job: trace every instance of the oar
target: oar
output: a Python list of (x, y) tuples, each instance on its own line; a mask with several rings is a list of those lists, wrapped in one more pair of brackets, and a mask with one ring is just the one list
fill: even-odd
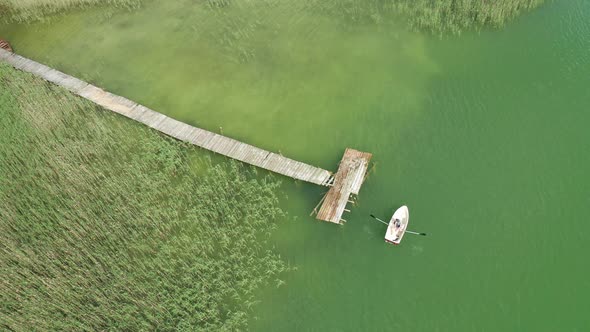
[(384, 224), (386, 225), (390, 225), (389, 224), (382, 220), (376, 217), (372, 214), (370, 214), (370, 216), (378, 221), (379, 221)]
[[(407, 230), (405, 232), (412, 234), (424, 236), (428, 235), (425, 233), (420, 233)], [(370, 214), (371, 217), (380, 222), (386, 225), (390, 225), (389, 224), (382, 220), (376, 217), (372, 214)]]

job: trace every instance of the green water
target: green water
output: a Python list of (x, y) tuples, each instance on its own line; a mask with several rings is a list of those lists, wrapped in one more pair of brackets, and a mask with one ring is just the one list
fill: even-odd
[[(409, 32), (386, 14), (378, 22), (363, 20), (338, 6), (318, 5), (317, 1), (273, 1), (235, 2), (217, 9), (187, 0), (148, 2), (139, 11), (125, 12), (107, 8), (81, 11), (33, 25), (0, 26), (0, 36), (10, 40), (17, 52), (88, 80), (186, 122), (231, 136), (309, 163), (334, 170), (346, 146), (374, 153), (375, 165), (344, 227), (321, 223), (308, 216), (326, 189), (285, 179), (283, 204), (292, 217), (275, 234), (276, 250), (298, 270), (285, 276), (286, 285), (263, 289), (250, 323), (254, 331), (584, 331), (590, 330), (590, 264), (585, 256), (590, 250), (590, 176), (590, 4), (584, 0), (555, 1), (499, 30), (442, 39)], [(429, 233), (427, 237), (406, 236), (400, 247), (387, 246), (382, 240), (386, 227), (369, 219), (370, 212), (387, 219), (401, 203), (410, 206), (412, 229)]]

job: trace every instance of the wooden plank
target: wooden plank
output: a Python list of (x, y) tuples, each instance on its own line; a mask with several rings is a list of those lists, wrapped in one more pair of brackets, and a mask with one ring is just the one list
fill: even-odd
[(199, 133), (199, 129), (191, 126), (191, 130), (190, 131), (187, 135), (187, 142), (192, 143), (195, 138), (196, 138)]
[(242, 142), (237, 142), (231, 149), (228, 153), (229, 156), (234, 159), (241, 161), (243, 161), (239, 159), (239, 156), (243, 153), (244, 145)]
[(212, 136), (211, 136), (210, 140), (207, 141), (203, 147), (209, 150), (211, 150), (211, 147), (215, 145), (218, 141), (217, 138), (219, 135), (215, 133), (211, 133), (214, 135)]
[(233, 152), (233, 158), (235, 159), (243, 162), (244, 156), (245, 156), (247, 151), (247, 147), (246, 144), (242, 143), (240, 143), (237, 148), (236, 151)]
[(138, 121), (147, 125), (153, 128), (154, 128), (154, 125), (158, 123), (162, 120), (166, 118), (164, 115), (151, 110), (152, 109), (146, 109), (145, 111), (137, 121)]
[(187, 124), (182, 123), (182, 124), (180, 127), (178, 132), (176, 133), (176, 137), (181, 140), (185, 142), (189, 142), (188, 138), (193, 131), (193, 127)]
[(211, 132), (205, 131), (204, 131), (203, 135), (199, 136), (198, 140), (196, 145), (197, 145), (203, 148), (206, 148), (206, 146), (209, 142), (209, 141), (215, 137), (215, 134)]
[[(320, 169), (314, 169), (312, 173), (309, 178), (314, 181), (319, 181), (324, 182), (324, 171)], [(328, 173), (329, 175), (329, 172), (325, 172)]]
[(299, 180), (303, 180), (309, 178), (305, 175), (309, 172), (309, 168), (304, 164), (299, 162), (298, 161), (293, 169), (292, 168), (294, 178)]
[[(191, 130), (191, 126), (182, 122), (178, 121), (178, 122), (171, 131), (171, 136), (177, 139), (184, 141), (186, 141), (186, 134)], [(176, 121), (178, 120), (173, 120)]]
[(227, 148), (226, 155), (226, 156), (236, 159), (236, 152), (242, 144), (241, 142), (234, 140), (232, 143), (232, 144), (228, 150)]
[(271, 169), (262, 166), (264, 165), (263, 161), (265, 157), (264, 153), (261, 153), (260, 151), (249, 146), (248, 149), (248, 154), (243, 160), (244, 162), (261, 167), (271, 170)]
[(48, 72), (52, 70), (51, 68), (38, 63), (33, 61), (29, 60), (28, 64), (25, 65), (21, 70), (28, 72), (34, 75), (44, 77), (44, 75)]
[(320, 174), (321, 174), (321, 170), (313, 169), (315, 170), (311, 170), (308, 176), (306, 181), (322, 182), (323, 182), (321, 178), (317, 175)]
[(56, 84), (72, 92), (77, 94), (87, 86), (89, 85), (88, 83), (55, 70), (51, 70), (44, 73), (43, 76), (48, 78), (47, 80)]
[(319, 172), (321, 171), (316, 168), (307, 168), (307, 170), (305, 173), (305, 180), (302, 181), (310, 182), (308, 181), (313, 180), (317, 179), (316, 174), (321, 173)]
[(201, 129), (198, 129), (193, 138), (191, 139), (191, 143), (200, 147), (204, 139), (209, 132), (206, 131)]
[(214, 148), (211, 150), (213, 151), (220, 154), (225, 155), (224, 151), (225, 151), (232, 142), (231, 140), (224, 137), (218, 137), (217, 142), (218, 140), (218, 142)]
[(233, 144), (233, 140), (228, 139), (224, 139), (222, 143), (214, 150), (213, 151), (217, 153), (226, 156), (230, 157), (227, 155), (228, 149), (230, 149)]
[(13, 56), (13, 54), (5, 51), (1, 49), (0, 50), (0, 61), (2, 61), (6, 63), (11, 64), (11, 59)]
[(133, 107), (127, 115), (130, 118), (134, 120), (140, 119), (141, 115), (148, 109), (144, 106), (139, 104), (135, 104), (137, 105)]
[(212, 140), (211, 140), (207, 146), (208, 149), (214, 152), (217, 152), (219, 147), (224, 144), (226, 143), (226, 142), (223, 137), (217, 134), (216, 134)]
[(244, 143), (242, 143), (236, 153), (236, 159), (241, 161), (243, 162), (247, 155), (248, 151), (248, 145)]
[(5, 49), (0, 48), (0, 60), (5, 60), (5, 61), (9, 58), (14, 56), (15, 54)]
[[(19, 55), (13, 53), (9, 55), (11, 56), (6, 57), (6, 61), (8, 62), (14, 67), (18, 69), (22, 69), (23, 67), (24, 61), (25, 63), (27, 59)], [(7, 51), (3, 51), (1, 52), (5, 52)]]
[(157, 128), (159, 127), (161, 123), (165, 122), (169, 119), (167, 116), (158, 113), (158, 114), (151, 118), (151, 119), (150, 123), (145, 123), (149, 126), (154, 129), (158, 130)]
[(153, 123), (153, 128), (170, 136), (174, 136), (178, 128), (178, 127), (183, 124), (181, 122), (168, 117), (164, 117), (161, 121)]

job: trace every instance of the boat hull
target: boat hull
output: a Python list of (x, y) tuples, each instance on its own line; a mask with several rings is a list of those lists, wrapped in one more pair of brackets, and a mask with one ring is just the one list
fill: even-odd
[(385, 237), (385, 242), (392, 244), (397, 245), (401, 243), (409, 222), (409, 212), (408, 207), (404, 205), (395, 211), (389, 223)]

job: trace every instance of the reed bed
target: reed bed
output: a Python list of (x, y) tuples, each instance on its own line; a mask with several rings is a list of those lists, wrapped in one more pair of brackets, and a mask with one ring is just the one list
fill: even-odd
[(278, 279), (287, 266), (269, 247), (268, 237), (284, 214), (278, 207), (276, 192), (278, 183), (271, 178), (256, 176), (255, 171), (230, 161), (215, 164), (194, 148), (168, 138), (126, 119), (121, 118), (44, 81), (0, 63), (0, 222), (0, 330), (29, 331), (183, 330), (230, 331), (247, 329), (247, 319), (251, 306), (256, 303), (255, 292), (262, 285), (284, 283)]
[(453, 33), (457, 34), (467, 29), (480, 29), (484, 27), (500, 27), (510, 20), (523, 13), (540, 6), (545, 0), (367, 0), (363, 1), (355, 0), (325, 1), (315, 0), (309, 0), (310, 8), (318, 9), (326, 13), (336, 13), (349, 21), (379, 23), (404, 21), (414, 30), (435, 33)]
[(11, 20), (19, 22), (24, 22), (42, 19), (48, 15), (53, 15), (65, 10), (81, 7), (96, 5), (109, 5), (127, 8), (134, 8), (140, 5), (141, 0), (0, 0), (0, 18), (7, 20)]
[[(204, 5), (208, 8), (220, 10), (233, 6), (284, 6), (294, 9), (301, 7), (306, 7), (315, 12), (322, 11), (329, 15), (337, 15), (350, 21), (370, 21), (376, 23), (381, 23), (391, 18), (404, 20), (415, 30), (437, 33), (458, 33), (469, 28), (481, 29), (483, 27), (501, 27), (509, 20), (542, 4), (546, 0), (361, 0), (335, 0), (331, 1), (319, 0), (304, 0), (296, 2), (279, 0), (268, 0), (251, 3), (242, 1), (222, 0), (208, 0), (201, 3), (187, 3), (187, 6)], [(18, 21), (31, 21), (75, 7), (102, 4), (131, 8), (137, 7), (143, 0), (0, 0), (0, 15)]]
[(497, 27), (501, 27), (508, 21), (523, 13), (540, 6), (545, 0), (391, 0), (394, 10), (403, 15), (414, 29), (424, 31), (424, 30), (436, 33), (450, 32), (456, 34), (468, 28)]

